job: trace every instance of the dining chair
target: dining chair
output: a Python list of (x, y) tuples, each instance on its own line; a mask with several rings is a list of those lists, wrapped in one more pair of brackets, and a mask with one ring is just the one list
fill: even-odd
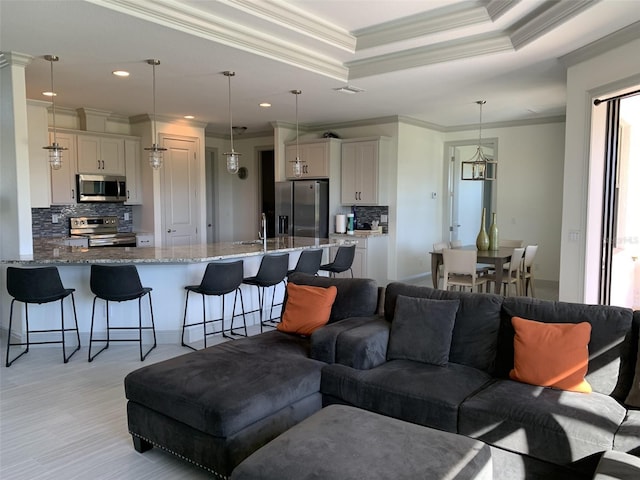
[(534, 271), (533, 263), (539, 246), (537, 245), (528, 245), (525, 249), (524, 258), (521, 270), (521, 287), (523, 296), (528, 296), (529, 286), (531, 287), (531, 296), (535, 298)]
[(462, 241), (460, 240), (453, 240), (449, 242), (450, 248), (458, 248), (462, 247)]
[[(513, 284), (514, 288), (515, 296), (520, 295), (521, 289), (521, 266), (525, 248), (514, 248), (508, 268), (503, 269), (502, 282), (503, 295), (508, 296), (510, 291), (509, 287)], [(484, 276), (488, 282), (496, 283), (496, 276), (495, 273)]]
[(444, 270), (443, 289), (448, 290), (449, 286), (457, 286), (460, 288), (469, 288), (471, 292), (478, 291), (481, 287), (484, 288), (487, 282), (486, 276), (479, 276), (476, 269), (477, 263), (477, 250), (447, 249), (442, 250)]
[[(437, 242), (433, 244), (433, 252), (440, 252), (440, 253), (445, 249), (449, 248), (449, 246), (447, 242)], [(440, 279), (441, 281), (444, 277), (444, 267), (442, 263), (441, 265), (439, 265), (437, 274), (438, 278), (437, 281), (437, 285), (440, 285)]]
[(499, 247), (516, 248), (524, 247), (524, 240), (501, 239), (500, 239), (499, 242)]
[[(487, 273), (491, 270), (492, 266), (487, 264), (477, 264), (476, 266), (476, 270), (479, 275), (483, 275)], [(461, 248), (463, 246), (463, 242), (460, 240), (453, 240), (449, 242), (449, 247), (453, 249), (457, 248)]]

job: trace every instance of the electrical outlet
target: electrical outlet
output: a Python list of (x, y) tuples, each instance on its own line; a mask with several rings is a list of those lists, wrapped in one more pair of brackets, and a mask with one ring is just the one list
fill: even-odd
[(124, 219), (125, 221), (129, 221), (130, 220), (130, 216), (129, 212), (125, 212), (124, 215)]
[(52, 214), (52, 223), (55, 224), (59, 223), (59, 215), (57, 214)]
[(388, 215), (386, 215), (382, 214), (380, 218), (380, 222), (383, 223), (387, 223), (388, 221)]

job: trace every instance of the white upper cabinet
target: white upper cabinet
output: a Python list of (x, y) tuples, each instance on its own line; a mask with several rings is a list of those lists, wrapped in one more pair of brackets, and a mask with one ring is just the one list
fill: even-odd
[(285, 148), (285, 173), (287, 179), (316, 179), (329, 178), (331, 173), (331, 164), (338, 162), (340, 154), (340, 140), (332, 138), (325, 138), (321, 139), (300, 141), (298, 146), (302, 169), (302, 175), (299, 177), (295, 177), (293, 169), (296, 158), (296, 143), (288, 143)]
[(141, 179), (141, 145), (140, 140), (136, 139), (124, 139), (125, 163), (126, 185), (126, 199), (125, 204), (133, 205), (142, 203)]
[(120, 175), (125, 175), (125, 164), (124, 141), (122, 138), (107, 137), (92, 135), (79, 134), (77, 137), (78, 173)]
[(341, 192), (341, 203), (347, 205), (376, 205), (383, 204), (386, 200), (386, 186), (384, 182), (384, 175), (381, 175), (381, 166), (385, 160), (382, 156), (386, 155), (387, 138), (381, 137), (373, 139), (365, 139), (343, 140), (342, 145)]
[[(76, 184), (75, 180), (76, 170), (76, 135), (58, 131), (56, 135), (57, 142), (64, 148), (62, 160), (62, 167), (57, 170), (51, 169), (51, 205), (62, 204), (76, 204)], [(53, 143), (53, 133), (49, 132), (50, 143)]]

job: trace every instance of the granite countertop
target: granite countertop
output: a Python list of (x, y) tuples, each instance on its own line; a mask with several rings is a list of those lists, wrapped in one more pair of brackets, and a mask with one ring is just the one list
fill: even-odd
[(372, 237), (387, 237), (389, 233), (384, 233), (376, 231), (371, 231), (359, 230), (355, 231), (353, 235), (343, 234), (334, 233), (330, 234), (330, 238), (343, 239), (352, 239), (355, 237), (367, 238)]
[(158, 263), (163, 264), (195, 263), (263, 255), (267, 253), (288, 252), (312, 248), (326, 248), (337, 243), (341, 243), (339, 239), (321, 239), (302, 237), (284, 237), (267, 240), (266, 251), (261, 241), (235, 242), (223, 242), (211, 244), (201, 244), (189, 246), (165, 247), (98, 247), (90, 248), (67, 246), (57, 244), (50, 239), (34, 239), (34, 250), (33, 255), (27, 255), (17, 259), (2, 259), (2, 263), (66, 264)]

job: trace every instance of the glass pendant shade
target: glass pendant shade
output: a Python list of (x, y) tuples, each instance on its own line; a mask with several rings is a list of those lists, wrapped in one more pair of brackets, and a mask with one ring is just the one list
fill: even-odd
[(476, 101), (480, 108), (479, 138), (476, 152), (471, 159), (461, 162), (461, 180), (474, 180), (478, 181), (487, 180), (496, 180), (497, 170), (497, 163), (495, 160), (487, 158), (484, 153), (482, 147), (482, 106), (487, 102), (483, 100)]
[(231, 174), (237, 174), (239, 169), (239, 158), (241, 154), (234, 151), (233, 136), (233, 127), (231, 103), (231, 77), (235, 76), (235, 72), (231, 71), (224, 71), (223, 73), (228, 79), (228, 104), (230, 128), (230, 143), (231, 148), (230, 152), (223, 153), (226, 158), (226, 162), (227, 172)]
[(152, 66), (153, 72), (153, 83), (152, 88), (153, 106), (152, 135), (153, 141), (152, 146), (144, 149), (144, 150), (149, 152), (149, 164), (154, 170), (158, 170), (163, 165), (163, 154), (167, 149), (159, 146), (157, 142), (156, 125), (156, 84), (155, 67), (160, 64), (160, 60), (154, 59), (149, 59), (145, 61)]
[(299, 146), (298, 142), (299, 134), (298, 111), (298, 96), (303, 92), (300, 90), (291, 90), (291, 93), (296, 96), (296, 109), (295, 113), (296, 121), (296, 157), (293, 167), (293, 173), (295, 177), (300, 178), (303, 172), (302, 162), (300, 158), (299, 151)]
[(57, 142), (55, 107), (55, 98), (56, 94), (54, 89), (53, 74), (53, 63), (58, 61), (60, 57), (53, 55), (45, 55), (44, 59), (50, 62), (50, 69), (51, 89), (53, 124), (53, 144), (43, 147), (43, 148), (49, 151), (49, 160), (50, 166), (53, 170), (57, 170), (61, 169), (63, 152), (66, 148), (61, 147)]

